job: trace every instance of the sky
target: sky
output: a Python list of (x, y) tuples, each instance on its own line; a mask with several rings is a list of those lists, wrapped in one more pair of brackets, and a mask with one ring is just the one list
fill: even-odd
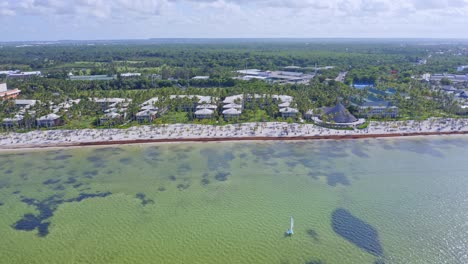
[(69, 40), (138, 39), (157, 38), (458, 38), (468, 38), (468, 0), (0, 0), (0, 41)]

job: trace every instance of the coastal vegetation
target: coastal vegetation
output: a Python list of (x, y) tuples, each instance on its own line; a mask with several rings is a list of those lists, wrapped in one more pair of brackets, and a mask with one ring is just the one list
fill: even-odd
[[(434, 88), (431, 83), (421, 81), (420, 76), (426, 72), (456, 72), (456, 65), (468, 64), (466, 46), (441, 44), (428, 46), (417, 43), (371, 43), (338, 42), (324, 43), (316, 42), (306, 43), (298, 41), (272, 42), (253, 41), (244, 43), (229, 42), (223, 43), (134, 43), (130, 44), (120, 43), (89, 45), (74, 45), (64, 44), (23, 47), (7, 45), (0, 49), (0, 70), (41, 71), (42, 76), (26, 78), (9, 78), (5, 75), (0, 76), (8, 85), (21, 90), (20, 98), (38, 100), (42, 102), (30, 109), (37, 117), (49, 114), (51, 107), (74, 99), (82, 99), (66, 111), (61, 109), (57, 114), (65, 118), (61, 127), (70, 129), (100, 127), (99, 119), (103, 114), (102, 110), (88, 99), (113, 97), (130, 99), (125, 119), (105, 123), (105, 127), (125, 127), (142, 123), (134, 121), (140, 105), (152, 97), (167, 98), (171, 95), (184, 95), (191, 94), (211, 96), (222, 100), (228, 96), (239, 94), (289, 95), (294, 98), (293, 104), (300, 112), (294, 117), (282, 118), (274, 104), (265, 108), (260, 104), (251, 104), (239, 118), (226, 120), (219, 114), (205, 120), (198, 120), (192, 112), (182, 111), (174, 100), (160, 100), (159, 106), (168, 109), (165, 113), (150, 123), (158, 124), (169, 123), (197, 123), (222, 125), (229, 123), (271, 121), (303, 122), (305, 113), (309, 110), (342, 102), (353, 115), (361, 115), (357, 106), (370, 98), (388, 101), (399, 108), (397, 119), (425, 119), (429, 117), (455, 117), (460, 107), (453, 97)], [(271, 83), (258, 80), (246, 81), (234, 78), (238, 69), (254, 68), (264, 70), (285, 70), (316, 74), (309, 83), (285, 84)], [(0, 120), (15, 115), (15, 104), (7, 100), (0, 104)], [(70, 80), (69, 76), (100, 75), (112, 77), (108, 80)], [(129, 72), (141, 73), (131, 77), (122, 77)], [(353, 88), (359, 84), (370, 85), (362, 89)], [(334, 79), (341, 73), (346, 73), (342, 80)], [(194, 76), (210, 76), (206, 79), (193, 79)], [(27, 125), (21, 129), (30, 130), (34, 125)], [(384, 93), (390, 89), (393, 93)], [(391, 119), (384, 116), (379, 119)]]

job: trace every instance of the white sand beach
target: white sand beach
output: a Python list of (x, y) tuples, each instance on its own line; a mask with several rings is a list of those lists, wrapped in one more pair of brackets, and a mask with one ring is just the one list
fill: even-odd
[(171, 140), (192, 139), (202, 141), (206, 139), (223, 139), (230, 138), (234, 139), (249, 138), (272, 138), (291, 139), (296, 137), (313, 138), (336, 136), (361, 136), (370, 137), (382, 135), (392, 135), (399, 136), (403, 134), (432, 134), (461, 133), (468, 132), (468, 119), (431, 119), (423, 121), (403, 121), (381, 122), (371, 122), (367, 129), (343, 130), (330, 129), (310, 124), (292, 124), (276, 122), (260, 123), (249, 123), (221, 126), (200, 125), (190, 124), (153, 125), (132, 127), (128, 129), (94, 129), (72, 130), (39, 130), (26, 133), (18, 133), (10, 132), (0, 134), (0, 148), (7, 149), (29, 147), (38, 147), (75, 145), (83, 143), (101, 142), (102, 144), (120, 141), (145, 140)]

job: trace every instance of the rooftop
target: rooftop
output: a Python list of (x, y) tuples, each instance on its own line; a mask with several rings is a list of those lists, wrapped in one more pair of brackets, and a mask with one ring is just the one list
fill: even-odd
[(387, 108), (392, 107), (392, 106), (391, 102), (387, 101), (378, 101), (376, 102), (365, 102), (361, 105), (359, 106), (362, 108), (366, 108), (370, 107), (375, 108)]
[(336, 106), (332, 107), (326, 107), (322, 108), (324, 112), (324, 115), (330, 120), (328, 121), (333, 121), (336, 123), (352, 123), (357, 121), (358, 119), (351, 114), (340, 102)]
[(211, 77), (207, 76), (196, 76), (191, 79), (198, 80), (207, 80)]
[(227, 109), (222, 112), (222, 114), (235, 115), (240, 115), (242, 112), (240, 110), (232, 108), (228, 109)]
[(50, 114), (43, 116), (37, 119), (40, 121), (45, 120), (54, 120), (59, 118), (61, 117), (53, 113), (51, 114)]
[(287, 108), (282, 108), (278, 111), (281, 113), (297, 113), (299, 112), (298, 109), (289, 107), (285, 107)]
[(204, 108), (206, 109), (201, 109), (196, 111), (195, 114), (196, 115), (210, 115), (214, 113), (214, 111), (210, 109), (208, 109)]

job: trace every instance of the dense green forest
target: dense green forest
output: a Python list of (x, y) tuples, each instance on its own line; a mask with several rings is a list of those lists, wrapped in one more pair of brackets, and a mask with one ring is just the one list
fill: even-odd
[[(292, 42), (205, 43), (113, 44), (81, 45), (62, 44), (21, 47), (6, 45), (0, 47), (0, 70), (42, 71), (43, 77), (16, 79), (0, 76), (11, 87), (22, 89), (21, 97), (59, 104), (68, 99), (96, 97), (117, 97), (134, 99), (130, 107), (130, 116), (134, 115), (140, 103), (154, 96), (162, 97), (172, 94), (190, 94), (209, 95), (221, 98), (238, 93), (283, 94), (294, 96), (296, 106), (302, 113), (312, 108), (332, 105), (339, 101), (345, 102), (351, 111), (355, 111), (350, 101), (363, 99), (368, 91), (355, 89), (349, 86), (354, 83), (372, 84), (381, 91), (391, 88), (398, 92), (390, 98), (381, 98), (390, 101), (400, 108), (400, 117), (405, 118), (419, 118), (452, 115), (456, 112), (456, 106), (451, 97), (431, 88), (430, 84), (419, 81), (419, 76), (424, 73), (455, 73), (457, 66), (468, 65), (468, 46), (442, 44), (432, 45), (420, 44), (347, 42), (312, 43)], [(265, 70), (281, 70), (290, 65), (302, 67), (294, 71), (319, 74), (309, 84), (285, 85), (272, 84), (260, 81), (244, 81), (233, 79), (236, 70), (250, 68)], [(70, 81), (67, 76), (71, 73), (75, 75), (94, 75), (101, 74), (117, 77), (109, 81)], [(83, 103), (79, 108), (81, 119), (96, 120), (101, 112)], [(2, 103), (0, 118), (12, 115), (11, 104)], [(120, 73), (137, 72), (142, 76), (122, 79)], [(348, 72), (343, 83), (334, 80), (340, 72)], [(195, 80), (190, 78), (199, 75), (211, 76), (208, 80)], [(44, 114), (48, 109), (36, 109)], [(194, 116), (188, 116), (186, 120), (191, 121)], [(325, 65), (335, 67), (322, 69)], [(266, 115), (274, 119), (278, 116)]]

